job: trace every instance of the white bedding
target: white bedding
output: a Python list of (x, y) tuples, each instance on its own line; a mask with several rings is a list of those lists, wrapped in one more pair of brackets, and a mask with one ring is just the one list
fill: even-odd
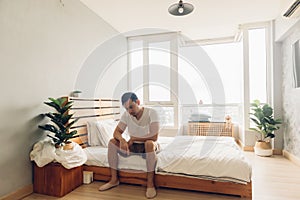
[[(221, 181), (228, 181), (240, 183), (245, 183), (251, 181), (251, 166), (240, 149), (235, 142), (234, 138), (228, 137), (206, 136), (176, 136), (175, 138), (171, 137), (159, 137), (158, 141), (161, 146), (161, 150), (157, 155), (158, 159), (156, 172), (161, 174), (168, 173), (168, 174), (172, 173), (184, 176), (192, 176)], [(91, 165), (109, 167), (107, 157), (107, 148), (96, 146), (84, 148), (84, 150), (87, 155), (87, 160), (86, 165)], [(132, 155), (134, 156), (126, 157), (119, 156), (119, 169), (133, 169), (146, 171), (146, 161), (140, 156)]]
[(243, 183), (251, 181), (251, 166), (250, 164), (232, 137), (202, 136), (177, 136), (172, 143), (165, 148), (158, 156), (157, 171), (187, 175), (193, 175), (210, 179), (214, 179), (226, 181), (231, 181)]
[[(93, 146), (85, 148), (84, 149), (84, 150), (87, 156), (87, 160), (85, 164), (88, 165), (101, 166), (105, 167), (109, 167), (108, 163), (107, 152), (107, 148), (100, 146)], [(131, 169), (138, 170), (147, 171), (146, 162), (141, 156), (135, 155), (131, 155), (133, 156), (125, 157), (119, 156), (118, 167), (120, 169)], [(170, 143), (175, 139), (172, 137), (158, 137), (158, 142), (160, 146), (161, 151)]]

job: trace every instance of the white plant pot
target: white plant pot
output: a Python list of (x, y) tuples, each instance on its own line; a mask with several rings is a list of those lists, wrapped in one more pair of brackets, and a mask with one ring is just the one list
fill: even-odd
[(272, 156), (273, 154), (273, 152), (272, 147), (270, 142), (261, 141), (257, 141), (255, 144), (254, 151), (256, 155), (261, 156)]
[(255, 154), (259, 156), (272, 156), (273, 152), (273, 150), (271, 149), (263, 149), (254, 147)]

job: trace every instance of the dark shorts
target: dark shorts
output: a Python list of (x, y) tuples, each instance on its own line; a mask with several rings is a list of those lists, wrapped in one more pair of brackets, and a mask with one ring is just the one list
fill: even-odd
[[(135, 142), (129, 147), (130, 155), (128, 155), (122, 152), (119, 152), (119, 156), (120, 155), (124, 157), (127, 157), (133, 155), (139, 155), (143, 157), (144, 159), (146, 158), (145, 143), (141, 142)], [(156, 147), (155, 146), (155, 151), (157, 154), (160, 150), (160, 147), (158, 143), (156, 142), (154, 142), (154, 143)]]
[(137, 154), (141, 153), (145, 153), (145, 144), (143, 143), (134, 143), (129, 147), (129, 151), (132, 153), (137, 153)]

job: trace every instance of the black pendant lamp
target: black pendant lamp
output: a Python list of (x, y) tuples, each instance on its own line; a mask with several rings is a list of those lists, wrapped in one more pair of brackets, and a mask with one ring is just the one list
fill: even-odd
[(181, 16), (186, 15), (192, 12), (194, 8), (195, 7), (191, 4), (187, 3), (183, 3), (182, 0), (180, 0), (179, 3), (174, 4), (169, 7), (168, 12), (173, 15), (176, 16)]

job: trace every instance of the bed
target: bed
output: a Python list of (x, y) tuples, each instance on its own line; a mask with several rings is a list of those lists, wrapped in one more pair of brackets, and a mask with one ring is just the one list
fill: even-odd
[[(159, 136), (158, 142), (161, 146), (161, 151), (157, 153), (158, 160), (155, 173), (155, 183), (156, 187), (162, 187), (191, 190), (224, 194), (237, 195), (246, 198), (252, 198), (251, 166), (240, 149), (229, 131), (231, 135), (213, 136), (187, 136), (165, 137)], [(107, 142), (109, 140), (120, 114), (120, 101), (112, 99), (86, 99), (69, 97), (69, 100), (75, 102), (72, 111), (74, 114), (73, 118), (79, 118), (78, 124), (74, 129), (78, 130), (77, 137), (72, 139), (82, 146), (87, 155), (88, 159), (84, 166), (84, 171), (92, 171), (94, 175), (94, 180), (108, 181), (110, 178), (110, 172), (107, 160)], [(120, 182), (124, 183), (146, 185), (146, 161), (141, 156), (135, 155), (126, 158), (119, 156), (119, 174)]]

